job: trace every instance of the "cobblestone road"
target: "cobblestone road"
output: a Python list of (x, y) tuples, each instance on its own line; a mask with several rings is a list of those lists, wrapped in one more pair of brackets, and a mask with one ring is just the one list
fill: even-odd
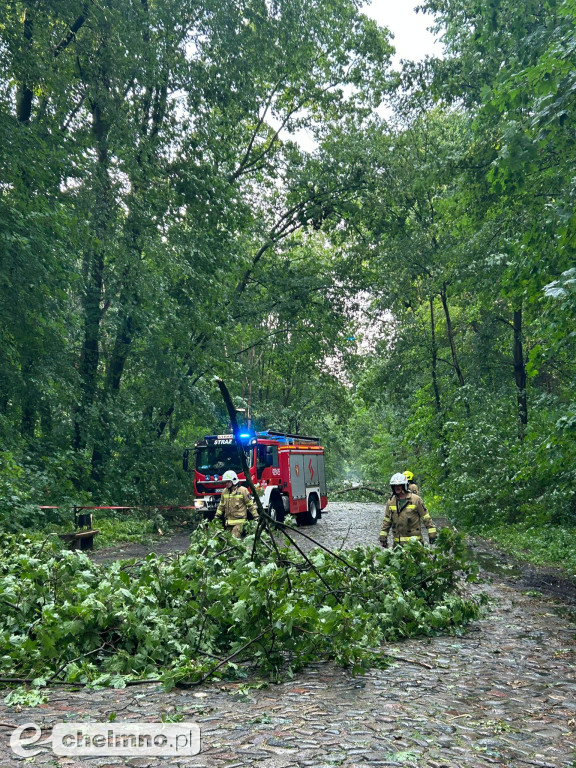
[[(289, 682), (259, 690), (233, 685), (216, 685), (165, 693), (155, 686), (93, 692), (51, 690), (48, 704), (19, 712), (7, 707), (0, 712), (0, 768), (28, 765), (109, 768), (125, 765), (141, 768), (176, 765), (191, 768), (242, 768), (247, 765), (262, 768), (313, 768), (397, 766), (440, 768), (507, 768), (576, 766), (576, 626), (570, 619), (570, 606), (538, 594), (522, 592), (512, 579), (484, 574), (489, 580), (478, 586), (494, 599), (486, 615), (461, 636), (410, 640), (387, 650), (398, 659), (391, 667), (354, 677), (330, 663), (316, 664)], [(57, 758), (49, 748), (34, 758), (17, 758), (8, 747), (9, 725), (35, 721), (48, 737), (55, 722), (107, 722), (111, 713), (116, 713), (117, 721), (159, 721), (162, 715), (199, 723), (202, 731), (202, 751), (198, 756), (183, 758)], [(376, 541), (383, 510), (381, 505), (337, 503), (315, 528), (303, 529), (328, 546), (348, 546)]]

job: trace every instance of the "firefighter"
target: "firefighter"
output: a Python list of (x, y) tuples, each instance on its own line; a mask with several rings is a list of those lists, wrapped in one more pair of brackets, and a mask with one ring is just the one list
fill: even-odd
[(228, 470), (222, 475), (226, 486), (222, 493), (215, 518), (223, 522), (226, 530), (232, 533), (235, 538), (242, 538), (244, 525), (250, 517), (258, 520), (258, 512), (247, 488), (239, 484), (239, 478), (233, 470)]
[(434, 542), (437, 534), (435, 525), (422, 500), (418, 495), (409, 491), (409, 482), (403, 473), (395, 473), (390, 480), (392, 495), (386, 505), (385, 514), (378, 540), (385, 549), (388, 545), (388, 532), (392, 529), (394, 544), (402, 545), (414, 537), (422, 542), (421, 521), (427, 527), (430, 544)]
[(412, 493), (419, 495), (419, 489), (417, 485), (413, 480), (414, 476), (412, 472), (408, 470), (402, 472), (407, 479), (409, 484), (407, 489)]

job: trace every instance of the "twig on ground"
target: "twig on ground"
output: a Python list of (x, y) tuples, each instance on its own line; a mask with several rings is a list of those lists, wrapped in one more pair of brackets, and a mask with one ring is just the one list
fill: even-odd
[(258, 641), (266, 634), (273, 629), (273, 625), (269, 625), (266, 629), (262, 631), (259, 635), (249, 641), (236, 651), (221, 661), (204, 675), (204, 676), (197, 681), (189, 682), (182, 681), (176, 684), (179, 687), (190, 687), (202, 684), (220, 668), (244, 651), (251, 645)]
[(434, 667), (423, 662), (413, 659), (409, 659), (404, 657), (393, 655), (385, 651), (385, 655), (394, 661), (399, 661), (411, 664), (417, 665), (430, 670), (434, 669)]
[(356, 573), (360, 571), (352, 565), (344, 558), (332, 550), (326, 547), (307, 534), (303, 533), (299, 528), (294, 528), (283, 523), (277, 523), (278, 528), (282, 531), (287, 528), (312, 542), (314, 544), (341, 562)]
[(47, 684), (52, 683), (55, 679), (67, 666), (95, 653), (104, 649), (105, 648), (105, 644), (98, 648), (94, 649), (71, 660), (67, 660), (65, 663), (61, 665), (51, 677), (46, 680)]

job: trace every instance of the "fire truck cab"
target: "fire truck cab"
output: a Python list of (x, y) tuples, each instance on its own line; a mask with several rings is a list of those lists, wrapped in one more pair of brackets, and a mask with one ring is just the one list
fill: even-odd
[[(324, 459), (324, 450), (318, 438), (272, 431), (252, 432), (245, 431), (240, 434), (241, 447), (244, 451), (253, 483), (259, 493), (263, 507), (273, 519), (282, 522), (288, 514), (295, 516), (298, 525), (315, 525), (327, 505), (327, 496)], [(184, 453), (183, 463), (184, 469), (194, 471), (194, 504), (208, 520), (214, 517), (224, 485), (222, 478), (225, 471), (232, 470), (238, 474), (241, 484), (245, 480), (236, 442), (232, 434), (208, 435), (196, 443), (194, 449), (187, 449)], [(194, 458), (192, 467), (190, 460), (192, 454)]]

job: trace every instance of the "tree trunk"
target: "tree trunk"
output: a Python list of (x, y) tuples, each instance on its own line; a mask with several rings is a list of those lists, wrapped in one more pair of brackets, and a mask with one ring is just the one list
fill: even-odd
[(522, 332), (522, 306), (514, 310), (513, 317), (513, 357), (515, 380), (517, 391), (518, 434), (519, 440), (522, 441), (525, 435), (525, 431), (528, 421), (528, 410), (526, 384), (527, 380), (523, 349)]
[(132, 314), (127, 314), (122, 319), (111, 356), (106, 379), (106, 393), (115, 393), (119, 392), (121, 380), (132, 342), (134, 333), (134, 322)]
[[(18, 122), (24, 124), (28, 124), (31, 117), (33, 93), (31, 89), (24, 79), (18, 86), (16, 97), (16, 114)], [(23, 18), (23, 28), (24, 48), (30, 50), (33, 33), (33, 25), (31, 12), (28, 8), (24, 11)]]
[[(100, 353), (99, 347), (100, 337), (100, 326), (102, 314), (104, 266), (104, 246), (100, 245), (86, 253), (84, 263), (86, 288), (83, 299), (84, 325), (84, 334), (79, 369), (81, 388), (80, 405), (75, 417), (74, 449), (81, 450), (87, 445), (89, 413), (95, 400)], [(108, 228), (111, 216), (111, 190), (108, 172), (107, 126), (103, 118), (101, 108), (97, 105), (92, 106), (92, 131), (97, 151), (98, 162), (95, 172), (94, 199), (96, 203), (94, 218), (94, 228), (101, 243), (106, 240), (105, 233)]]
[[(107, 403), (113, 404), (120, 389), (123, 375), (133, 342), (140, 331), (142, 320), (138, 311), (140, 300), (137, 284), (138, 270), (143, 257), (143, 233), (152, 226), (146, 211), (146, 196), (150, 189), (150, 182), (145, 181), (155, 160), (157, 137), (165, 120), (168, 94), (167, 81), (155, 86), (146, 86), (140, 107), (141, 117), (139, 124), (139, 145), (136, 153), (134, 171), (131, 179), (133, 191), (129, 203), (129, 213), (126, 225), (128, 259), (122, 277), (122, 288), (119, 300), (119, 323), (114, 344), (107, 368), (102, 396), (103, 410), (107, 410)], [(92, 458), (92, 475), (101, 479), (103, 470), (110, 453), (110, 432), (105, 428), (100, 446), (95, 447)], [(158, 437), (162, 435), (171, 418), (174, 408), (173, 404), (162, 419), (157, 431)], [(148, 18), (142, 27), (143, 46), (150, 47), (151, 36)], [(141, 6), (147, 18), (149, 9), (147, 0), (141, 0)], [(102, 413), (101, 420), (105, 426), (106, 413)], [(176, 429), (172, 421), (171, 430)]]
[(81, 387), (81, 404), (75, 420), (75, 438), (74, 447), (78, 450), (85, 448), (87, 435), (87, 426), (85, 421), (88, 417), (88, 412), (94, 402), (96, 390), (96, 379), (99, 362), (99, 344), (104, 263), (101, 253), (93, 253), (90, 258), (89, 273), (89, 279), (83, 301), (84, 323), (84, 337), (79, 368)]
[[(450, 346), (453, 365), (461, 388), (465, 387), (465, 381), (460, 366), (455, 344), (452, 323), (447, 300), (447, 284), (444, 282), (442, 286), (441, 295), (440, 293), (445, 316), (448, 338)], [(470, 417), (470, 409), (466, 396), (464, 399), (464, 403), (467, 416)]]
[[(120, 388), (122, 377), (135, 331), (135, 324), (132, 312), (137, 297), (128, 298), (128, 289), (121, 294), (119, 304), (121, 311), (121, 320), (108, 366), (101, 396), (101, 404), (96, 431), (96, 439), (94, 443), (91, 462), (91, 476), (94, 484), (98, 485), (104, 480), (105, 468), (110, 456), (113, 431), (110, 427), (110, 414), (113, 409)], [(128, 269), (126, 279), (128, 283), (130, 270)]]
[(438, 356), (438, 349), (435, 326), (434, 296), (429, 296), (431, 336), (431, 360), (432, 382), (436, 412), (437, 435), (440, 446), (440, 454), (442, 458), (442, 465), (444, 468), (444, 476), (447, 477), (447, 469), (448, 465), (447, 461), (448, 455), (448, 451), (444, 435), (444, 425), (438, 380), (437, 370)]
[[(33, 437), (37, 418), (36, 407), (37, 394), (32, 384), (34, 367), (34, 361), (27, 350), (22, 366), (23, 379), (26, 383), (22, 400), (20, 432), (23, 437), (29, 438)], [(22, 81), (18, 84), (16, 92), (16, 117), (19, 124), (29, 125), (32, 112), (33, 92), (29, 86), (24, 75)], [(31, 8), (25, 8), (22, 18), (23, 49), (27, 51), (28, 56), (32, 57), (33, 22)], [(25, 169), (22, 178), (28, 196), (30, 193), (30, 173)]]
[(173, 401), (169, 407), (165, 411), (160, 421), (157, 426), (156, 432), (156, 436), (159, 440), (161, 438), (170, 419), (174, 411), (175, 407), (175, 402)]
[(441, 405), (437, 374), (438, 351), (435, 328), (434, 298), (431, 296), (429, 299), (430, 314), (431, 336), (431, 359), (432, 381), (435, 403), (437, 414), (440, 415), (442, 410)]

